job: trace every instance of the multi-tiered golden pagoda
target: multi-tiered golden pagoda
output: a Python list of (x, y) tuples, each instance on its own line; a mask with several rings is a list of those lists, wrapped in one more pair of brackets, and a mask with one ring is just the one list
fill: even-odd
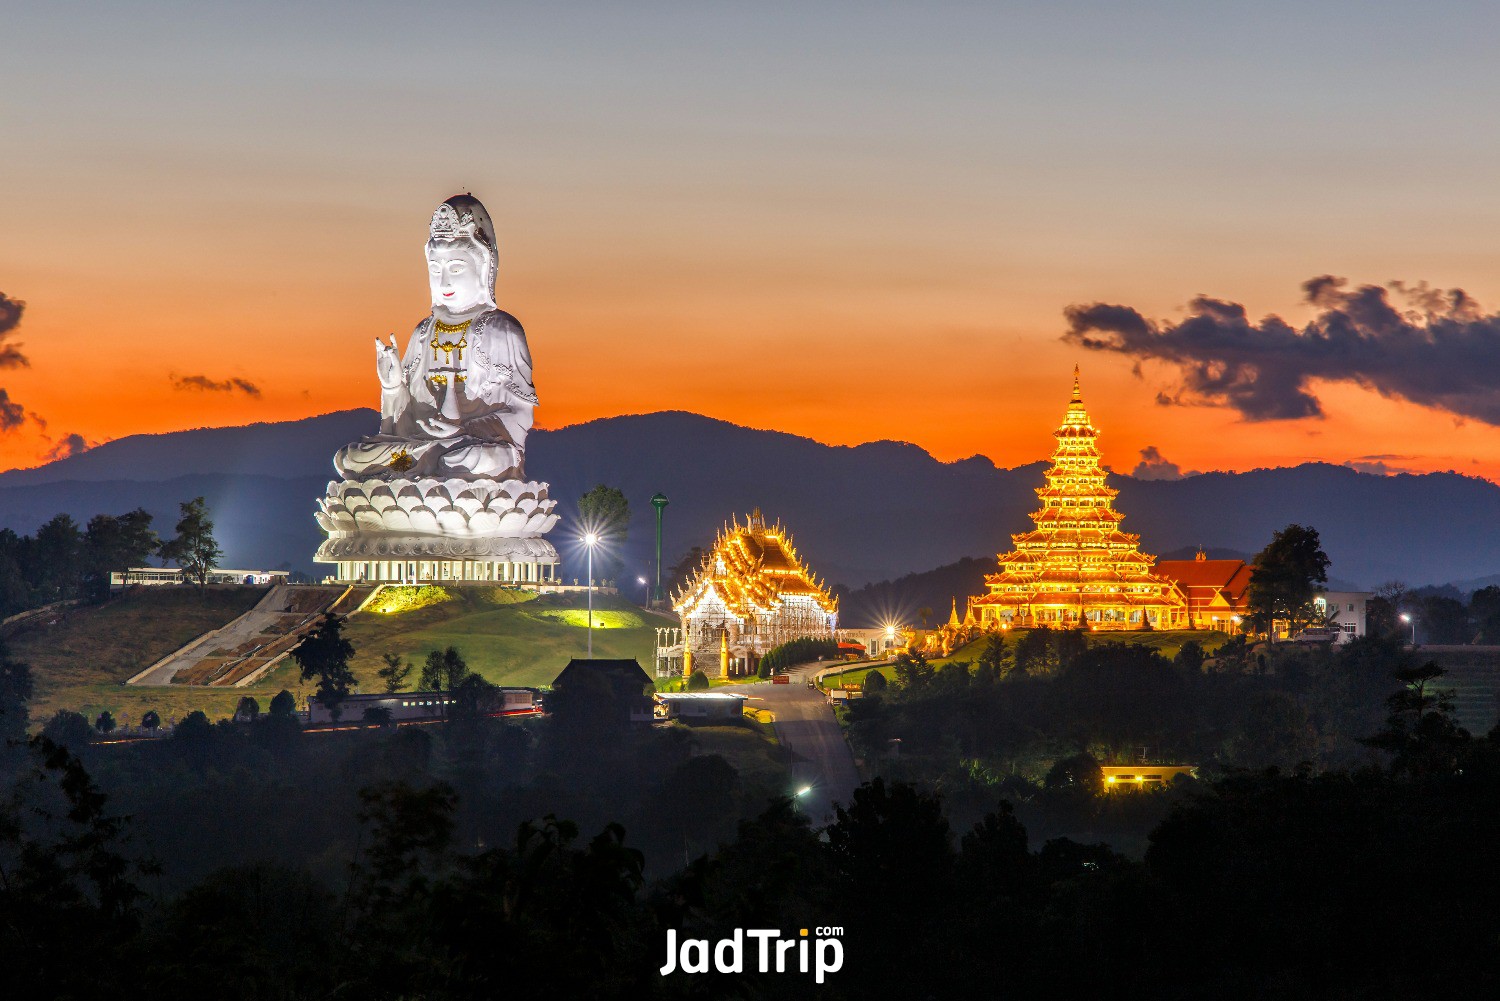
[(1186, 625), (1186, 599), (1174, 580), (1152, 573), (1155, 557), (1139, 552), (1139, 536), (1118, 531), (1124, 515), (1112, 507), (1118, 491), (1105, 485), (1107, 473), (1099, 466), (1098, 436), (1081, 399), (1077, 368), (1065, 420), (1054, 432), (1057, 444), (1044, 486), (1036, 490), (1042, 506), (1032, 514), (1035, 530), (1013, 536), (1014, 551), (999, 555), (999, 572), (985, 577), (990, 594), (971, 599), (970, 607), (979, 611), (982, 625), (987, 629), (1027, 626), (1104, 629), (1176, 628)]
[(758, 509), (742, 523), (727, 524), (695, 573), (672, 600), (673, 607), (680, 617), (681, 628), (658, 630), (657, 667), (659, 674), (715, 669), (722, 677), (754, 671), (760, 657), (773, 647), (803, 637), (834, 638), (837, 632), (838, 601), (805, 566), (788, 532), (779, 523), (768, 525)]

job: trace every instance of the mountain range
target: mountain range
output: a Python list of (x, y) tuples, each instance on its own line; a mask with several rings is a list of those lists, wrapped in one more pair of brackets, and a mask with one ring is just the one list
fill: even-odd
[[(800, 550), (820, 577), (853, 588), (1007, 550), (1010, 533), (1026, 530), (1045, 462), (1001, 469), (983, 455), (944, 463), (914, 444), (886, 441), (839, 447), (781, 432), (748, 428), (690, 413), (671, 411), (600, 419), (553, 430), (535, 430), (528, 442), (527, 474), (548, 482), (564, 513), (576, 511), (576, 498), (599, 482), (623, 489), (633, 508), (628, 540), (619, 555), (625, 580), (652, 574), (653, 493), (667, 494), (663, 557), (668, 566), (692, 545), (706, 545), (728, 520), (757, 508), (790, 528)], [(1141, 534), (1143, 550), (1161, 555), (1206, 546), (1253, 554), (1288, 522), (1317, 527), (1338, 580), (1367, 587), (1395, 577), (1415, 584), (1486, 579), (1500, 571), (1500, 485), (1454, 473), (1374, 475), (1320, 462), (1293, 467), (1206, 473), (1175, 480), (1141, 480), (1114, 473), (1125, 530)], [(0, 473), (0, 526), (28, 533), (59, 511), (83, 521), (94, 514), (144, 507), (156, 515), (158, 530), (171, 532), (179, 502), (203, 494), (213, 512), (227, 565), (314, 568), (310, 558), (321, 537), (311, 515), (332, 473), (331, 456), (338, 447), (376, 428), (378, 415), (362, 408), (294, 421), (126, 437), (36, 468)], [(566, 516), (551, 536), (565, 560), (564, 577), (582, 576), (576, 521)]]

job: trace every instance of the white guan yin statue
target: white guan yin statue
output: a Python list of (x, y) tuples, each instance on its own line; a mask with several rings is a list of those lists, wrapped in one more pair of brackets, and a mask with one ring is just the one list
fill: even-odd
[(497, 263), (495, 230), (486, 209), (470, 194), (451, 197), (433, 213), (426, 249), (432, 310), (416, 327), (402, 355), (392, 334), (388, 344), (376, 338), (376, 366), (381, 388), (381, 423), (377, 433), (341, 448), (333, 460), (340, 479), (330, 482), (316, 518), (329, 537), (317, 552), (317, 561), (338, 564), (338, 580), (415, 582), (472, 580), (528, 583), (555, 580), (558, 558), (552, 545), (541, 538), (558, 520), (545, 484), (524, 479), (525, 444), (537, 403), (526, 336), (518, 321), (496, 306), (494, 291)]

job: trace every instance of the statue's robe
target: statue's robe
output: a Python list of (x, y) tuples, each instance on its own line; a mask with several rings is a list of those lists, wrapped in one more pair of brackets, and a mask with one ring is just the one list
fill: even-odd
[[(467, 345), (461, 352), (434, 348), (434, 316), (429, 316), (416, 326), (402, 359), (400, 385), (382, 392), (381, 432), (345, 447), (335, 455), (335, 466), (345, 479), (484, 477), (496, 479), (523, 479), (525, 442), (537, 401), (532, 378), (532, 363), (524, 331), (515, 317), (495, 308), (476, 316), (461, 338)], [(450, 411), (456, 411), (457, 418), (443, 417), (444, 404), (449, 393), (457, 393)], [(438, 342), (456, 343), (461, 335), (438, 334)], [(453, 430), (423, 426), (432, 420), (454, 425)]]

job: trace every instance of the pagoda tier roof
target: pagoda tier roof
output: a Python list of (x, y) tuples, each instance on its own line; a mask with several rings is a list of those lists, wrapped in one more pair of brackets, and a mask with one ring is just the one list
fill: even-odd
[(1086, 607), (1182, 607), (1181, 595), (1164, 594), (1101, 593), (1071, 590), (1057, 591), (1010, 592), (994, 593), (970, 599), (973, 605), (993, 607)]
[(1037, 548), (1060, 551), (1073, 552), (1080, 549), (1112, 550), (1121, 548), (1133, 550), (1138, 548), (1139, 536), (1131, 533), (1124, 533), (1112, 528), (1085, 528), (1076, 526), (1066, 527), (1057, 526), (1046, 530), (1038, 530), (1012, 535), (1012, 542), (1017, 550)]
[(1177, 588), (1177, 584), (1169, 579), (1146, 573), (1129, 574), (1113, 573), (1092, 574), (1048, 571), (1034, 574), (1003, 574), (991, 575), (986, 578), (986, 585), (994, 590), (1005, 590), (1013, 588), (1032, 588), (1052, 586), (1089, 589), (1152, 588), (1169, 590)]
[(1101, 506), (1086, 507), (1078, 506), (1045, 508), (1032, 514), (1032, 518), (1039, 528), (1057, 525), (1066, 526), (1073, 523), (1086, 522), (1107, 522), (1112, 526), (1121, 522), (1125, 516), (1121, 513)]
[(1096, 578), (1141, 578), (1145, 576), (1157, 576), (1165, 581), (1170, 578), (1153, 574), (1148, 558), (1133, 553), (1135, 560), (1016, 560), (1001, 564), (1001, 569), (986, 576), (986, 581), (996, 581), (1007, 576), (1023, 576), (1032, 580), (1042, 573), (1064, 573), (1069, 576), (1087, 575)]
[(743, 525), (737, 521), (725, 527), (693, 576), (674, 597), (673, 606), (681, 615), (711, 594), (732, 614), (743, 619), (753, 615), (773, 612), (789, 597), (805, 597), (823, 612), (833, 615), (839, 605), (826, 586), (816, 579), (802, 562), (790, 536), (781, 525), (768, 526), (757, 510), (749, 516)]
[[(1085, 494), (1091, 497), (1099, 497), (1103, 500), (1115, 500), (1119, 495), (1118, 489), (1104, 485), (1104, 473), (1097, 477), (1074, 473), (1070, 473), (1066, 470), (1049, 470), (1050, 476), (1046, 486), (1038, 486), (1037, 494), (1047, 498), (1054, 494), (1060, 497), (1071, 497), (1078, 494)], [(1075, 480), (1092, 480), (1088, 483), (1059, 483), (1055, 480), (1065, 480), (1070, 475)]]

